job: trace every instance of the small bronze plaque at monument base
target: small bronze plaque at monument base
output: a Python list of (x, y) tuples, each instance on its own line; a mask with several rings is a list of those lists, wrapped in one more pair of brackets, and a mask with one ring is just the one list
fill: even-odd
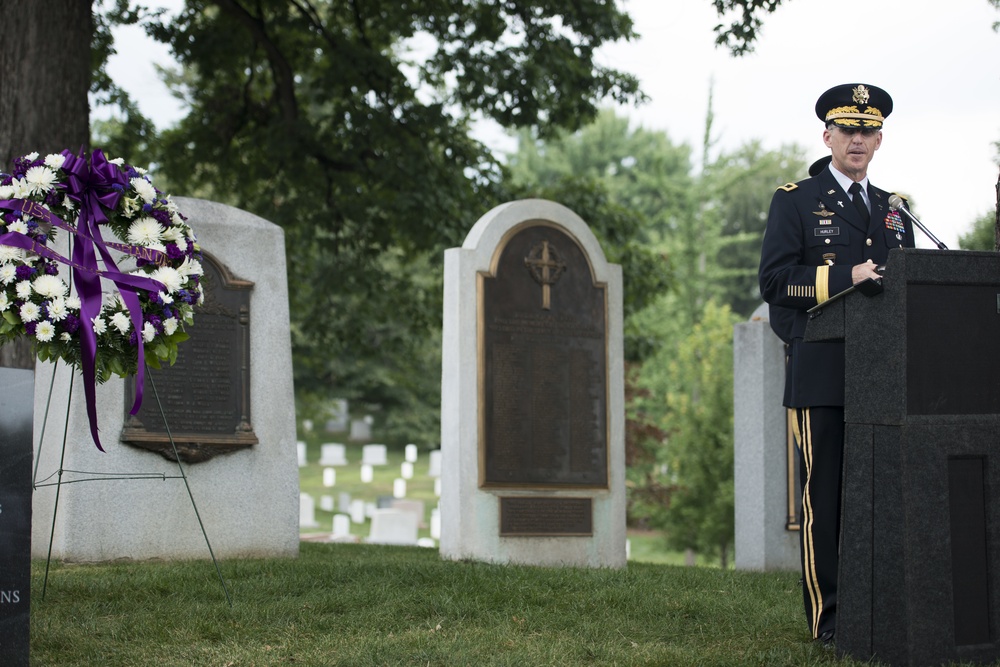
[(206, 460), (216, 455), (251, 446), (259, 442), (250, 423), (250, 294), (253, 284), (233, 278), (223, 266), (206, 254), (203, 261), (205, 301), (195, 308), (194, 324), (187, 329), (191, 339), (181, 343), (176, 364), (151, 370), (146, 379), (142, 407), (136, 416), (128, 415), (134, 393), (134, 379), (128, 379), (126, 391), (126, 420), (121, 436), (123, 442), (157, 452), (173, 461), (175, 445), (181, 460), (192, 463)]
[(481, 274), (479, 323), (481, 486), (506, 486), (608, 488), (607, 307), (606, 285), (595, 282), (589, 259), (576, 240), (560, 228), (539, 222), (521, 227), (499, 246), (490, 274)]
[(500, 536), (589, 536), (593, 535), (592, 498), (539, 497), (500, 497)]

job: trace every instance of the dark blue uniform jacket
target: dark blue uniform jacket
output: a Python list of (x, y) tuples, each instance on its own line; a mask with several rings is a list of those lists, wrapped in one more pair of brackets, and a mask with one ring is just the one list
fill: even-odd
[(772, 329), (788, 346), (784, 403), (785, 407), (840, 406), (844, 405), (844, 346), (842, 342), (804, 343), (802, 339), (808, 317), (807, 310), (852, 286), (852, 267), (870, 260), (876, 264), (885, 264), (890, 248), (914, 246), (913, 229), (908, 220), (888, 206), (889, 193), (869, 184), (867, 192), (872, 206), (870, 221), (867, 225), (827, 167), (815, 177), (781, 187), (773, 195), (763, 241), (759, 271), (759, 287), (764, 300), (770, 307), (769, 319)]

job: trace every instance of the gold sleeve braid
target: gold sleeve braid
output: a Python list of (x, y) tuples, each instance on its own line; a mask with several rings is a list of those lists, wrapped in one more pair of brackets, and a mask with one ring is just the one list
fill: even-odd
[(816, 266), (816, 287), (815, 285), (816, 293), (817, 303), (821, 304), (830, 298), (829, 289), (829, 265)]

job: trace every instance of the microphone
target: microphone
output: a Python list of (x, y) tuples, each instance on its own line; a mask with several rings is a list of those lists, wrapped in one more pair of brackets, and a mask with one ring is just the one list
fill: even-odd
[(909, 211), (903, 198), (896, 194), (889, 196), (888, 202), (891, 209), (902, 212), (940, 249), (945, 250), (947, 249), (946, 245), (938, 239)]

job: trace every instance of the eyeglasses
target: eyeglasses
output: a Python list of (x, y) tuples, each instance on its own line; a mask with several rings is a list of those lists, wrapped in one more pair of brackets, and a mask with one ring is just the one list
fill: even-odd
[(852, 127), (845, 127), (837, 125), (833, 125), (842, 133), (849, 136), (854, 136), (860, 133), (863, 137), (868, 138), (874, 137), (882, 129), (869, 127), (864, 128)]

